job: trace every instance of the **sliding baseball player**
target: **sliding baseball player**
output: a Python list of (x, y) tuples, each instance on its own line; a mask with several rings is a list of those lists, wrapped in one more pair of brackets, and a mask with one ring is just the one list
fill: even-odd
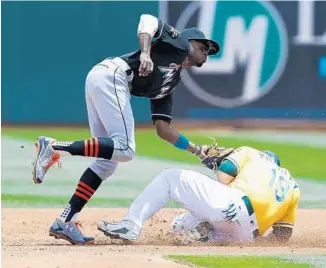
[(277, 240), (286, 241), (291, 237), (293, 227), (295, 223), (300, 193), (298, 185), (292, 178), (288, 170), (280, 166), (279, 158), (273, 153), (269, 151), (260, 151), (250, 147), (241, 147), (235, 150), (215, 146), (208, 151), (208, 157), (203, 160), (204, 165), (216, 172), (216, 181), (204, 175), (190, 170), (176, 169), (167, 169), (160, 173), (132, 204), (128, 212), (119, 223), (100, 221), (97, 228), (109, 237), (133, 241), (139, 238), (145, 221), (151, 217), (164, 206), (169, 199), (175, 200), (183, 205), (190, 212), (177, 216), (172, 222), (172, 233), (186, 232), (195, 241), (224, 241), (249, 242), (262, 235), (271, 227), (273, 228), (272, 235)]

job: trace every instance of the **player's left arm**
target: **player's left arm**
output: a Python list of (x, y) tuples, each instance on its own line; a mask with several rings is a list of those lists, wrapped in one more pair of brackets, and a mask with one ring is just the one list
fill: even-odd
[(227, 159), (226, 159), (224, 160), (223, 160), (219, 167), (219, 168), (217, 171), (217, 180), (221, 183), (227, 185), (232, 182), (235, 178), (238, 172), (237, 170), (237, 166), (234, 163)]
[(277, 240), (279, 242), (286, 242), (291, 238), (294, 226), (296, 219), (299, 200), (300, 192), (298, 188), (296, 188), (294, 193), (295, 201), (290, 207), (287, 213), (283, 219), (276, 223), (272, 226), (272, 232), (269, 236), (269, 238)]
[(248, 154), (251, 149), (248, 147), (239, 147), (239, 148), (225, 158), (223, 159), (218, 168), (217, 173), (217, 180), (221, 183), (227, 185), (233, 181), (236, 177), (245, 163), (246, 160), (248, 156)]
[(203, 158), (206, 156), (204, 153), (205, 146), (198, 145), (188, 140), (185, 136), (180, 133), (174, 128), (171, 126), (172, 116), (172, 111), (173, 101), (172, 94), (160, 99), (151, 99), (151, 114), (153, 122), (156, 128), (157, 135), (162, 139), (168, 142), (173, 145), (178, 149), (185, 150), (197, 155), (201, 158)]

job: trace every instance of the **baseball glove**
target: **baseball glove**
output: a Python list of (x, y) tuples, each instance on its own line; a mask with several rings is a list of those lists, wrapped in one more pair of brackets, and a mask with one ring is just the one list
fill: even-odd
[(216, 141), (211, 145), (210, 145), (206, 151), (206, 153), (207, 157), (206, 157), (201, 161), (204, 165), (206, 167), (212, 170), (217, 171), (220, 164), (223, 160), (225, 158), (235, 150), (232, 148), (219, 147), (217, 142)]

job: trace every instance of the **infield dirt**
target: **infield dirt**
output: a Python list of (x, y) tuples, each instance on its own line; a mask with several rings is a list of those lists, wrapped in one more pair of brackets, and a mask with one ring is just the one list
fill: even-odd
[(63, 240), (57, 240), (48, 236), (48, 229), (53, 220), (60, 215), (61, 209), (26, 209), (2, 208), (2, 267), (9, 268), (28, 268), (63, 268), (67, 267), (74, 268), (92, 267), (101, 268), (121, 267), (125, 268), (130, 267), (136, 268), (141, 267), (186, 267), (161, 258), (165, 255), (172, 254), (224, 254), (247, 255), (267, 255), (292, 254), (313, 255), (326, 254), (326, 232), (324, 231), (326, 219), (326, 210), (299, 210), (297, 222), (293, 237), (289, 243), (285, 245), (269, 244), (260, 242), (256, 242), (250, 245), (235, 245), (222, 246), (198, 244), (194, 245), (187, 245), (178, 239), (169, 235), (170, 223), (174, 216), (183, 211), (179, 209), (162, 209), (159, 213), (146, 223), (144, 230), (139, 241), (131, 244), (126, 244), (121, 241), (110, 239), (97, 230), (96, 225), (99, 220), (119, 220), (128, 209), (104, 209), (86, 208), (80, 218), (88, 235), (94, 235), (96, 239), (96, 244), (91, 246), (73, 246)]

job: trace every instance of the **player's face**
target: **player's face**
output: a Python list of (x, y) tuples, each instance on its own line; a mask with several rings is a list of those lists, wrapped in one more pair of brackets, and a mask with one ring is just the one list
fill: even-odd
[(190, 55), (192, 59), (194, 67), (195, 66), (200, 67), (207, 61), (208, 51), (208, 45), (198, 41), (192, 41), (192, 45), (193, 49), (190, 54)]

